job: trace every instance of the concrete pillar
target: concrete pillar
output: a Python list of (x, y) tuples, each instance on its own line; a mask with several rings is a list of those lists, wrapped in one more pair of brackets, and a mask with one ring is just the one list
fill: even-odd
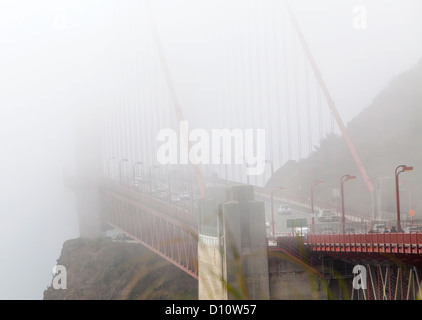
[(203, 199), (199, 200), (199, 217), (198, 256), (198, 266), (199, 276), (198, 287), (199, 299), (210, 300), (222, 300), (224, 295), (222, 280), (223, 269), (222, 254), (220, 243), (218, 224), (218, 203), (226, 201), (226, 187), (209, 187), (205, 189), (205, 195)]
[[(252, 186), (238, 185), (227, 189), (226, 200), (220, 203), (208, 199), (203, 201), (203, 207), (200, 212), (209, 214), (209, 205), (213, 202), (217, 233), (214, 237), (200, 230), (209, 230), (205, 225), (200, 226), (198, 255), (199, 259), (199, 299), (270, 299), (269, 286), (268, 267), (267, 244), (265, 224), (265, 211), (263, 202), (254, 200), (254, 191)], [(200, 221), (212, 221), (208, 218), (200, 217)]]

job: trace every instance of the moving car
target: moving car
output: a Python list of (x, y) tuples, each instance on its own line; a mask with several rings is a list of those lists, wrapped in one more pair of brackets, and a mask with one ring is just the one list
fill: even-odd
[(404, 227), (404, 232), (407, 233), (422, 233), (422, 226), (409, 226), (405, 228)]
[(370, 233), (384, 233), (386, 230), (386, 225), (384, 224), (374, 224), (369, 232)]
[(278, 213), (284, 215), (290, 215), (291, 213), (291, 209), (289, 205), (285, 204), (281, 204), (278, 208)]
[(341, 217), (338, 216), (335, 210), (329, 209), (323, 209), (318, 216), (318, 221), (321, 222), (339, 222), (341, 221)]
[(295, 232), (296, 237), (297, 236), (302, 236), (306, 235), (310, 233), (310, 229), (307, 227), (296, 227), (294, 232)]

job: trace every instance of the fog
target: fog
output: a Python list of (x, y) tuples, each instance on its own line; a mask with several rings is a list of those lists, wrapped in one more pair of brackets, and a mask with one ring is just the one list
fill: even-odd
[[(0, 299), (40, 299), (51, 280), (51, 272), (65, 240), (79, 236), (74, 194), (67, 190), (63, 182), (63, 168), (75, 168), (75, 138), (81, 118), (94, 120), (99, 111), (113, 112), (130, 100), (124, 94), (141, 97), (144, 91), (151, 96), (164, 97), (165, 102), (160, 108), (171, 105), (156, 49), (146, 54), (145, 47), (154, 45), (153, 37), (142, 26), (146, 6), (135, 1), (0, 0), (0, 191), (0, 220), (2, 228), (0, 239)], [(422, 58), (422, 3), (418, 0), (374, 0), (370, 1), (328, 0), (309, 1), (294, 0), (291, 5), (345, 124), (357, 115), (394, 76), (408, 69)], [(248, 18), (253, 17), (258, 33), (266, 30), (262, 23), (273, 7), (279, 7), (278, 1), (153, 0), (150, 5), (152, 14), (184, 117), (197, 126), (211, 126), (212, 106), (237, 100), (229, 93), (235, 80), (219, 79), (225, 66), (234, 66), (232, 75), (239, 77), (244, 65), (239, 62), (243, 54), (251, 58), (246, 39), (249, 31), (238, 26), (251, 24)], [(123, 158), (131, 148), (119, 145), (120, 135), (115, 142), (104, 141), (104, 163), (112, 155)], [(357, 30), (352, 26), (356, 15), (352, 11), (357, 4), (367, 8), (367, 29)], [(139, 72), (145, 68), (157, 73), (153, 81)], [(173, 119), (158, 119), (157, 123), (165, 126), (177, 120)], [(112, 124), (104, 135), (109, 138), (116, 132)], [(262, 15), (252, 15), (253, 8), (262, 8)], [(247, 93), (236, 87), (245, 102)], [(153, 163), (155, 154), (150, 154), (146, 161)], [(251, 117), (246, 125), (258, 126)], [(138, 154), (132, 152), (130, 161), (136, 161)], [(254, 57), (265, 55), (265, 46)], [(280, 157), (279, 166), (287, 160)], [(133, 137), (130, 143), (136, 144), (138, 140)], [(248, 85), (256, 87), (259, 80)], [(261, 38), (252, 42), (259, 45)], [(150, 57), (152, 62), (142, 60)], [(110, 117), (105, 122), (110, 126)]]

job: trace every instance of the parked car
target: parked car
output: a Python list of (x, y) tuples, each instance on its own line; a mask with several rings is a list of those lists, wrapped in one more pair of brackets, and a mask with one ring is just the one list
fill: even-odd
[(278, 209), (278, 213), (284, 215), (290, 215), (291, 213), (291, 207), (289, 205), (285, 204), (280, 204), (282, 205), (279, 205)]

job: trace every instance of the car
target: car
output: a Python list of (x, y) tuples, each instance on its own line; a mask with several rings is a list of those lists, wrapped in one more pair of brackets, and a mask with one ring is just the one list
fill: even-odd
[(422, 231), (422, 227), (420, 226), (409, 226), (405, 228), (404, 227), (404, 232), (407, 233), (421, 233)]
[(332, 228), (324, 228), (321, 230), (321, 234), (334, 234), (334, 232)]
[(336, 211), (331, 209), (323, 209), (318, 216), (318, 221), (321, 222), (338, 222), (341, 218), (338, 216), (337, 215)]
[(189, 193), (183, 193), (180, 195), (180, 199), (183, 200), (189, 200), (190, 198), (190, 197)]
[(346, 234), (352, 234), (356, 233), (356, 229), (353, 227), (345, 227), (345, 230)]
[(181, 200), (179, 195), (176, 194), (171, 196), (171, 201), (176, 202), (180, 202), (180, 200)]
[(278, 209), (278, 213), (284, 215), (290, 215), (291, 213), (291, 209), (289, 205), (285, 204), (280, 204), (282, 205), (279, 205)]
[(374, 224), (369, 232), (370, 233), (384, 233), (387, 229), (385, 224)]
[(308, 235), (306, 234), (310, 233), (310, 229), (307, 227), (296, 227), (295, 230), (295, 235), (297, 236)]

